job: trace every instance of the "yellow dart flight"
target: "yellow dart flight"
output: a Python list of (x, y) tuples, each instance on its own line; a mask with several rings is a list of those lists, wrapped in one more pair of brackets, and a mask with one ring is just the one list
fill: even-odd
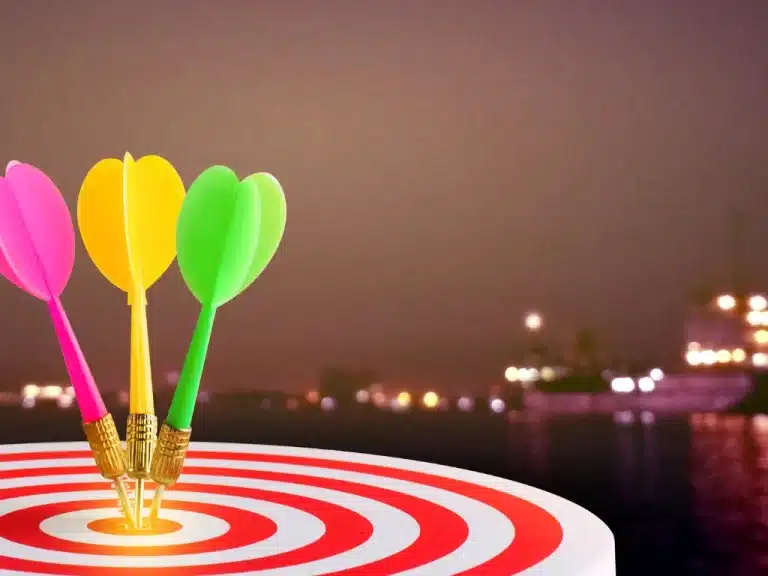
[(154, 406), (146, 311), (146, 291), (161, 277), (176, 257), (176, 225), (185, 194), (183, 181), (170, 163), (160, 156), (150, 155), (135, 160), (127, 152), (122, 161), (112, 158), (102, 160), (92, 167), (83, 181), (78, 199), (77, 216), (80, 233), (87, 252), (99, 271), (114, 285), (126, 292), (131, 311), (130, 410), (127, 426), (126, 449), (129, 476), (136, 478), (136, 504), (134, 510), (137, 527), (141, 527), (144, 480), (149, 477), (150, 461), (157, 435), (157, 419), (154, 413)]

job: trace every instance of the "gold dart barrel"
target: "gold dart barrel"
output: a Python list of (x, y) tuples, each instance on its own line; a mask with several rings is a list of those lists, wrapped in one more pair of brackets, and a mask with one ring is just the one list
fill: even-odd
[(83, 424), (83, 428), (93, 454), (97, 467), (104, 478), (112, 480), (125, 474), (127, 469), (126, 463), (117, 429), (111, 414), (107, 413), (104, 417), (96, 421)]
[(179, 430), (173, 428), (164, 422), (161, 427), (158, 436), (154, 454), (151, 462), (150, 477), (157, 484), (150, 514), (151, 519), (155, 519), (159, 512), (164, 488), (174, 485), (179, 478), (189, 445), (191, 434), (191, 429)]
[(170, 427), (167, 423), (163, 423), (158, 434), (154, 455), (151, 464), (150, 475), (153, 481), (164, 486), (171, 486), (176, 483), (180, 475), (191, 437), (191, 429), (179, 430)]
[(127, 421), (126, 442), (127, 473), (129, 477), (136, 479), (136, 489), (134, 511), (135, 517), (134, 522), (137, 527), (141, 527), (142, 516), (144, 501), (144, 481), (150, 477), (150, 467), (157, 438), (157, 417), (153, 414), (129, 414)]
[(128, 521), (133, 525), (132, 511), (123, 479), (127, 471), (127, 467), (118, 432), (111, 414), (108, 413), (98, 421), (83, 423), (83, 428), (97, 467), (103, 477), (113, 481), (122, 505), (123, 511)]
[(153, 414), (129, 414), (127, 421), (126, 438), (126, 450), (127, 470), (129, 477), (134, 478), (148, 479), (150, 475), (150, 467), (157, 439), (157, 417)]

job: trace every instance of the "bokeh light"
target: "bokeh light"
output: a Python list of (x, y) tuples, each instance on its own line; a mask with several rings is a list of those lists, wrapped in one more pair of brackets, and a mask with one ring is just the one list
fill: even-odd
[(736, 301), (734, 297), (728, 294), (723, 294), (725, 295), (720, 295), (717, 299), (717, 306), (722, 310), (728, 311), (734, 309), (736, 305)]
[(535, 312), (530, 312), (525, 316), (524, 323), (526, 328), (530, 331), (536, 331), (540, 330), (543, 324), (543, 318), (539, 313)]
[(428, 391), (423, 395), (422, 401), (423, 405), (427, 408), (432, 409), (438, 406), (439, 402), (439, 396), (433, 391)]

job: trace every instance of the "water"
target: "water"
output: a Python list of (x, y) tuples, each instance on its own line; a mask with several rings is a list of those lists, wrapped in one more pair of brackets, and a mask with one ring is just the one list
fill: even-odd
[[(197, 415), (193, 428), (196, 440), (269, 443), (368, 452), (429, 461), (476, 470), (516, 480), (559, 494), (594, 512), (612, 528), (617, 542), (618, 575), (758, 576), (768, 574), (768, 420), (721, 417), (686, 419), (619, 418), (565, 419), (546, 421), (527, 419), (512, 422), (486, 414), (429, 413), (398, 415), (357, 410), (331, 413), (262, 410), (257, 403), (239, 402), (235, 404), (204, 406)], [(0, 443), (82, 439), (76, 412), (43, 407), (32, 410), (4, 409), (0, 416)], [(124, 422), (124, 414), (115, 413), (117, 422)]]

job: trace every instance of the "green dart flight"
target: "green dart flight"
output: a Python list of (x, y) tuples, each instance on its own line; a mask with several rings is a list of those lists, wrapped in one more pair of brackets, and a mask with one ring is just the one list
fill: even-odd
[(188, 190), (179, 215), (177, 227), (177, 260), (183, 278), (189, 289), (201, 304), (201, 310), (166, 420), (160, 429), (151, 467), (151, 477), (157, 485), (152, 505), (151, 520), (158, 517), (164, 488), (174, 484), (180, 474), (191, 433), (191, 424), (217, 309), (244, 291), (265, 269), (275, 254), (284, 234), (287, 208), (283, 190), (277, 179), (269, 173), (257, 173), (240, 180), (232, 170), (223, 166), (213, 166), (201, 173)]

